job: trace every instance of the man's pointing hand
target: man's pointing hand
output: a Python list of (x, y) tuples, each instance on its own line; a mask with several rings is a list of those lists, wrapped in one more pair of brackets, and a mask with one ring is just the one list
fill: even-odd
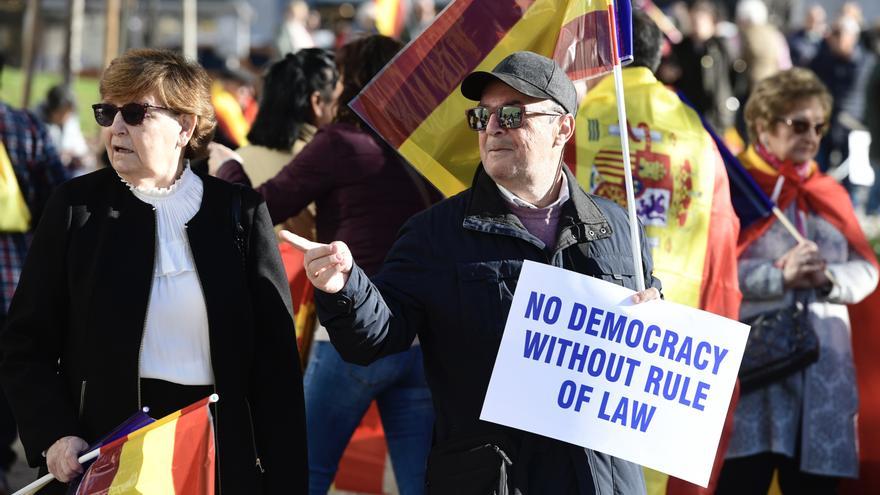
[(335, 241), (329, 244), (323, 244), (310, 241), (286, 230), (282, 230), (278, 233), (280, 239), (296, 248), (304, 254), (304, 268), (308, 278), (316, 288), (326, 293), (337, 293), (345, 286), (352, 268), (353, 260), (351, 253), (346, 244), (340, 241)]

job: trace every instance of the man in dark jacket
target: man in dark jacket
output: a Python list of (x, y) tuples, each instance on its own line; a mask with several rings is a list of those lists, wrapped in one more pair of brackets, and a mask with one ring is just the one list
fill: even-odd
[[(626, 212), (610, 201), (587, 195), (561, 161), (564, 145), (573, 135), (577, 104), (574, 86), (555, 62), (531, 52), (517, 52), (504, 59), (492, 72), (474, 72), (461, 84), (464, 97), (481, 102), (467, 113), (468, 125), (478, 132), (481, 160), (471, 188), (415, 216), (406, 224), (372, 283), (355, 264), (345, 243), (316, 244), (283, 234), (292, 243), (305, 251), (306, 272), (316, 288), (317, 313), (344, 359), (365, 364), (389, 354), (407, 350), (418, 332), (436, 412), (435, 445), (428, 463), (428, 493), (488, 494), (499, 493), (545, 494), (641, 493), (645, 490), (640, 468), (629, 462), (553, 439), (481, 421), (479, 416), (523, 260), (535, 261), (576, 271), (632, 288), (636, 287)], [(649, 286), (660, 287), (652, 276), (650, 252), (642, 242), (643, 272)], [(653, 287), (634, 296), (636, 302), (660, 297)]]

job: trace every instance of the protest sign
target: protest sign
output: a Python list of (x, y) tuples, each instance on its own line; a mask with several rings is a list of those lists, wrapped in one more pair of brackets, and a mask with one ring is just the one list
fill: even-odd
[(481, 419), (543, 435), (613, 455), (706, 487), (709, 478), (718, 442), (747, 339), (748, 325), (668, 301), (656, 301), (635, 305), (630, 300), (633, 291), (601, 280), (547, 265), (526, 261), (523, 265), (482, 410)]

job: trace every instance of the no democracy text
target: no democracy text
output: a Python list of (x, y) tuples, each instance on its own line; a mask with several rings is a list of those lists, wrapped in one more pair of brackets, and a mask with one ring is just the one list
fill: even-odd
[[(682, 336), (674, 330), (604, 309), (574, 302), (568, 315), (567, 329), (626, 346), (641, 353), (653, 354), (692, 367), (699, 372), (710, 372), (716, 376), (729, 350), (704, 340), (695, 341), (691, 336)], [(587, 374), (596, 378), (631, 386), (635, 369), (642, 365), (641, 361), (630, 356), (625, 356), (598, 346), (591, 346), (578, 341), (527, 329), (525, 333), (524, 358)], [(711, 385), (700, 380), (691, 388), (691, 377), (650, 364), (642, 391), (701, 411), (705, 410), (703, 403)], [(524, 318), (556, 325), (562, 313), (563, 305), (561, 298), (531, 291)], [(589, 402), (593, 387), (567, 380), (561, 386), (558, 402), (560, 407), (580, 410), (583, 402)], [(616, 422), (605, 411), (608, 406), (609, 392), (604, 392), (598, 417)], [(639, 429), (645, 432), (654, 408), (644, 416), (648, 421), (639, 421)], [(648, 405), (634, 402), (633, 407), (641, 409)], [(616, 410), (627, 406), (620, 402)], [(564, 320), (556, 328), (565, 324)]]

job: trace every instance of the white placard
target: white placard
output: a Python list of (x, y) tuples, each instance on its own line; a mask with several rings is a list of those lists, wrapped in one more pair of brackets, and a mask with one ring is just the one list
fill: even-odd
[(547, 265), (526, 261), (523, 265), (481, 414), (481, 419), (572, 443), (619, 457), (706, 487), (748, 334), (747, 325), (683, 305), (658, 300), (636, 305), (629, 301), (633, 291), (601, 280)]

